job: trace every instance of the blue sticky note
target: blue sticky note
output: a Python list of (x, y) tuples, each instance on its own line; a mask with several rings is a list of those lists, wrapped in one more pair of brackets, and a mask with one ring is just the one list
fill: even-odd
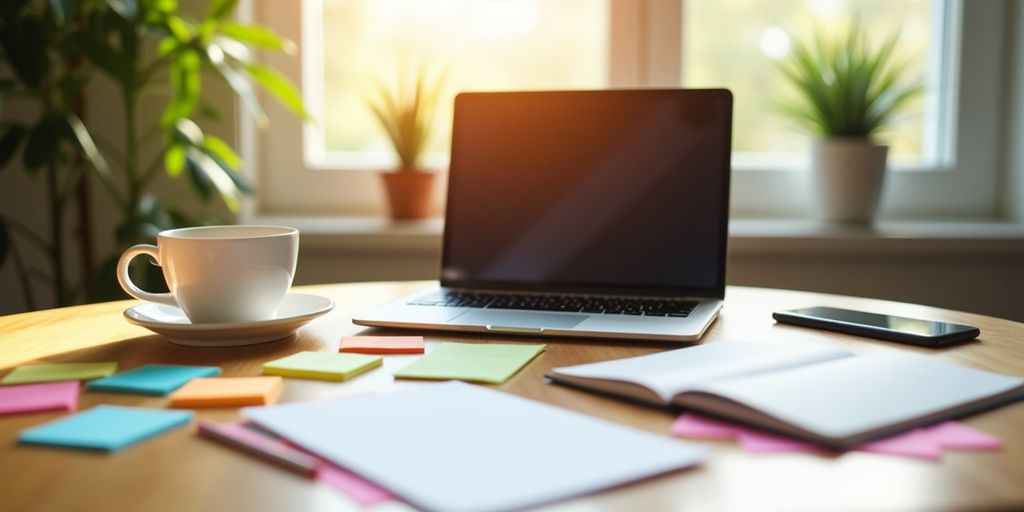
[(91, 382), (87, 385), (87, 390), (120, 392), (153, 395), (166, 395), (198, 377), (210, 377), (219, 375), (222, 371), (217, 367), (168, 365), (158, 364), (151, 364)]
[(24, 431), (18, 436), (21, 443), (52, 445), (110, 451), (115, 451), (173, 428), (189, 423), (193, 415), (191, 411), (161, 410), (105, 405), (99, 405), (89, 410)]

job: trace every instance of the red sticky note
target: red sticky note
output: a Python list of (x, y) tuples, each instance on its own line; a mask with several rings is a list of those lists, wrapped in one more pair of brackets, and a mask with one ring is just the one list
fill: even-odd
[(421, 354), (425, 352), (423, 336), (347, 336), (342, 338), (339, 352), (373, 354)]
[(77, 404), (79, 389), (79, 381), (65, 381), (0, 387), (0, 415), (23, 413), (51, 410), (62, 410), (73, 411)]

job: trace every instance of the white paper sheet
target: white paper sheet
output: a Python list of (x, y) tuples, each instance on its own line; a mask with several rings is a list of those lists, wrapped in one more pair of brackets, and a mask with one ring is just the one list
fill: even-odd
[(622, 426), (490, 389), (457, 382), (450, 382), (374, 396), (243, 409), (243, 416), (383, 486), (419, 508), (441, 511), (485, 511), (518, 509), (571, 497), (691, 466), (705, 458), (704, 447)]

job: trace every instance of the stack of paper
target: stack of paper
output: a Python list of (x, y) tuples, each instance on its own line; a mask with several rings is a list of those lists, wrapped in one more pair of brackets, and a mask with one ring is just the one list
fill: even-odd
[(454, 381), (366, 397), (243, 409), (243, 415), (301, 447), (327, 459), (391, 491), (416, 506), (429, 510), (476, 511), (519, 509), (600, 490), (695, 465), (705, 456), (704, 448), (667, 437), (647, 433), (497, 391)]

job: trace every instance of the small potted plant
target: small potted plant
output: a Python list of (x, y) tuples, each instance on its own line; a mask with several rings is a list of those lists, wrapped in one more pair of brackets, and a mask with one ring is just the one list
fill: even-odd
[(388, 200), (390, 214), (393, 219), (419, 219), (428, 217), (432, 214), (434, 185), (436, 173), (425, 170), (422, 166), (422, 158), (432, 135), (438, 99), (442, 88), (443, 79), (439, 77), (428, 83), (425, 69), (421, 68), (416, 74), (414, 83), (409, 83), (400, 77), (394, 90), (381, 83), (377, 84), (377, 97), (369, 101), (369, 106), (387, 135), (397, 156), (399, 165), (397, 169), (381, 174)]
[(885, 175), (888, 146), (877, 143), (874, 137), (878, 131), (890, 125), (893, 120), (922, 89), (919, 79), (907, 79), (907, 66), (893, 60), (899, 39), (899, 33), (891, 35), (880, 45), (870, 46), (865, 29), (859, 21), (854, 21), (845, 32), (834, 38), (826, 38), (820, 32), (809, 42), (796, 41), (789, 56), (778, 63), (778, 68), (794, 90), (792, 98), (778, 103), (782, 113), (816, 137), (812, 151), (812, 174), (823, 218), (832, 222), (866, 223), (872, 220), (878, 207)]

